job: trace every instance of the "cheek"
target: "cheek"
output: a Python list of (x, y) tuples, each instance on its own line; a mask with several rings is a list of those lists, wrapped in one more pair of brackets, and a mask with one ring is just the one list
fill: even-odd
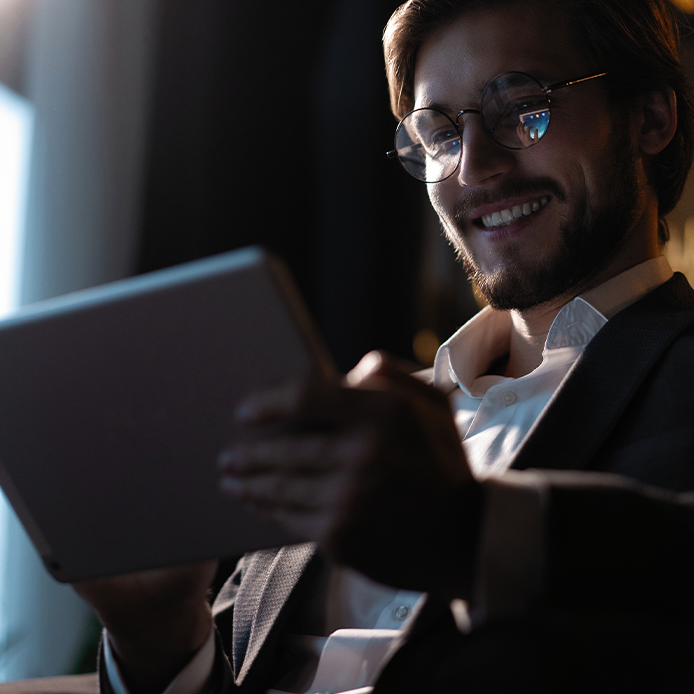
[(441, 183), (427, 185), (427, 191), (430, 202), (435, 211), (444, 223), (453, 218), (455, 209), (455, 198), (451, 186), (447, 186), (446, 181)]
[(575, 205), (579, 203), (586, 205), (602, 201), (607, 197), (609, 198), (610, 192), (615, 183), (614, 178), (615, 172), (608, 164), (604, 150), (594, 157), (587, 157), (581, 160), (576, 159), (568, 169), (568, 184), (570, 188), (568, 192)]
[(455, 222), (455, 212), (457, 201), (455, 194), (456, 191), (452, 190), (452, 186), (446, 186), (445, 182), (435, 184), (428, 184), (427, 189), (429, 200), (439, 219), (444, 235), (453, 246), (461, 251), (462, 238)]
[(577, 187), (589, 193), (602, 193), (605, 184), (604, 175), (612, 149), (612, 128), (609, 120), (602, 118), (596, 118), (592, 120), (567, 118), (555, 130), (558, 142), (551, 142), (557, 146), (550, 149), (552, 161), (549, 165), (566, 179), (564, 184), (574, 188), (574, 194)]

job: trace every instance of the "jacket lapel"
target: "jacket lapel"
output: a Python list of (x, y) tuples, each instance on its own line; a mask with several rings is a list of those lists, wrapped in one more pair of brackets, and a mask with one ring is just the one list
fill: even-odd
[[(310, 573), (308, 569), (316, 557), (316, 545), (311, 543), (283, 547), (277, 550), (256, 553), (253, 557), (239, 589), (234, 614), (232, 661), (237, 685), (247, 685), (255, 677), (251, 674), (263, 670), (271, 664), (275, 639), (283, 624), (287, 606), (300, 581)], [(268, 672), (259, 672), (266, 682)]]
[(682, 275), (677, 272), (672, 279), (611, 319), (589, 344), (551, 400), (543, 416), (536, 422), (518, 453), (512, 467), (519, 468), (584, 469), (616, 423), (648, 373), (679, 334), (694, 324), (694, 292)]

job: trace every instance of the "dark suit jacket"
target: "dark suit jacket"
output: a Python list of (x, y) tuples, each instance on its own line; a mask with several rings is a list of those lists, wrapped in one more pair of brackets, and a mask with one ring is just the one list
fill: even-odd
[[(375, 692), (526, 691), (694, 691), (691, 657), (694, 580), (694, 505), (673, 493), (694, 489), (694, 293), (682, 275), (677, 276), (613, 318), (593, 339), (516, 456), (514, 467), (615, 473), (656, 487), (652, 488), (604, 475), (552, 479), (548, 520), (547, 582), (541, 599), (524, 618), (488, 625), (465, 637), (454, 628), (448, 606), (431, 597), (403, 637), (403, 645), (382, 674)], [(293, 666), (281, 647), (282, 634), (292, 614), (311, 593), (325, 561), (312, 544), (259, 552), (244, 558), (219, 595), (215, 607), (219, 638), (229, 661), (217, 659), (218, 688), (260, 693)]]

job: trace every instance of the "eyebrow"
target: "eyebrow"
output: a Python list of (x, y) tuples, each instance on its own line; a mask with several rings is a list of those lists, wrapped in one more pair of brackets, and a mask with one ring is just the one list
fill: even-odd
[[(432, 108), (447, 113), (458, 114), (461, 109), (460, 105), (453, 106), (450, 102), (444, 102), (436, 101), (429, 103), (425, 103), (421, 105), (417, 105), (416, 108)], [(470, 92), (476, 101), (476, 108), (479, 108), (480, 103), (483, 91), (495, 78), (504, 73), (498, 73), (491, 78), (485, 81), (478, 81), (472, 88)]]
[(438, 102), (433, 102), (431, 103), (427, 103), (415, 105), (415, 109), (424, 108), (436, 109), (445, 113), (457, 114), (460, 110), (459, 108), (453, 106), (448, 103)]

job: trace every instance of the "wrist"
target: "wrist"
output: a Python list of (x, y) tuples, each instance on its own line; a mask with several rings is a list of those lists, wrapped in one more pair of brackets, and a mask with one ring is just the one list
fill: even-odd
[(106, 630), (112, 653), (118, 664), (121, 674), (130, 694), (137, 694), (148, 692), (163, 691), (182, 669), (186, 666), (208, 639), (213, 623), (211, 611), (207, 602), (193, 609), (188, 609), (174, 614), (160, 615), (159, 619), (140, 623), (139, 628), (128, 632)]

